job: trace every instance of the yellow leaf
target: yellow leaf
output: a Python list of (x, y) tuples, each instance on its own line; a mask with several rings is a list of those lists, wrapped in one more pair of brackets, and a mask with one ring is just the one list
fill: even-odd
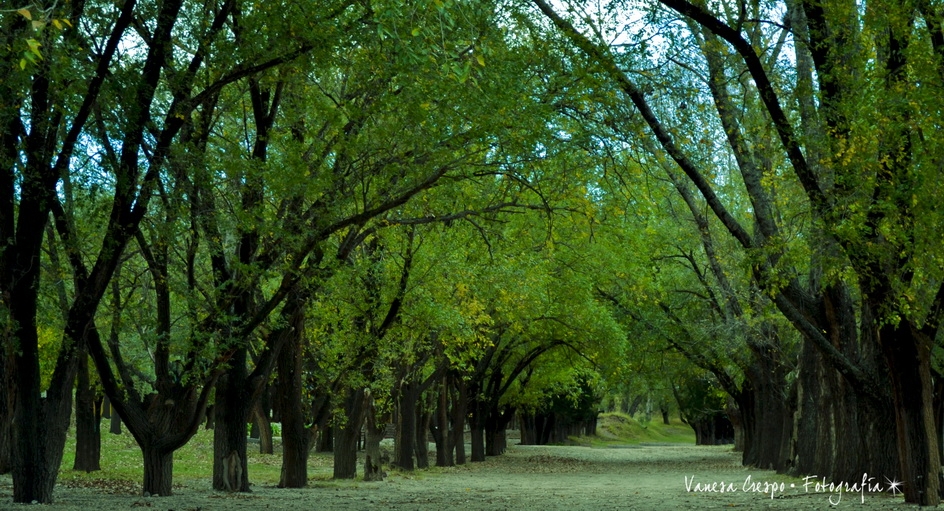
[(477, 62), (478, 62), (480, 66), (484, 67), (485, 65), (485, 60), (483, 55), (479, 54), (477, 55), (476, 56)]
[(58, 19), (53, 19), (52, 22), (53, 26), (58, 30), (62, 30), (62, 25)]
[(30, 11), (26, 8), (22, 8), (17, 10), (17, 14), (18, 13), (23, 16), (28, 20), (32, 20), (32, 16)]

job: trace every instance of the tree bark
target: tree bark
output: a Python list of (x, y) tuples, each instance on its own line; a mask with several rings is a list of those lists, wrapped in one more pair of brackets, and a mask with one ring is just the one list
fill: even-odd
[(452, 378), (454, 383), (455, 393), (451, 410), (451, 418), (452, 428), (449, 435), (449, 447), (455, 449), (455, 465), (462, 465), (466, 463), (465, 437), (465, 431), (468, 397), (468, 391), (466, 382), (461, 377), (453, 376)]
[(101, 432), (100, 428), (101, 420), (100, 406), (101, 402), (92, 386), (89, 378), (88, 355), (85, 350), (81, 350), (78, 359), (77, 387), (75, 396), (76, 406), (76, 436), (75, 455), (73, 470), (78, 470), (89, 472), (101, 470), (100, 462), (101, 456)]
[(819, 374), (822, 366), (821, 356), (810, 343), (803, 343), (800, 354), (797, 381), (797, 409), (795, 417), (794, 434), (791, 440), (792, 446), (790, 463), (792, 467), (790, 474), (796, 476), (802, 476), (810, 474), (818, 474), (815, 467), (815, 454), (818, 450), (816, 430), (818, 413), (816, 390), (822, 380)]
[(385, 475), (382, 467), (380, 443), (384, 436), (386, 426), (377, 419), (377, 412), (372, 396), (367, 396), (366, 421), (365, 457), (364, 468), (364, 481), (382, 481)]
[(485, 430), (484, 425), (480, 426), (473, 422), (470, 427), (471, 439), (471, 456), (470, 460), (473, 462), (481, 462), (485, 461), (486, 454), (485, 445)]
[[(256, 404), (253, 408), (254, 425), (256, 427), (260, 444), (260, 454), (273, 454), (273, 435), (271, 423), (269, 415), (266, 409), (266, 399), (258, 399)], [(267, 393), (264, 390), (263, 396)]]
[(284, 306), (292, 310), (282, 313), (289, 318), (290, 325), (279, 334), (289, 336), (280, 349), (276, 363), (277, 376), (275, 394), (275, 404), (278, 408), (282, 427), (282, 465), (279, 488), (301, 488), (307, 486), (307, 462), (311, 444), (313, 440), (305, 423), (306, 419), (302, 399), (302, 390), (303, 338), (305, 330), (305, 311), (297, 294), (292, 293)]
[(122, 432), (121, 423), (122, 425), (121, 419), (119, 414), (113, 410), (110, 420), (109, 431), (111, 434), (120, 435)]
[[(38, 342), (35, 322), (14, 323), (14, 335), (20, 339), (19, 349), (13, 358), (15, 394), (13, 426), (13, 502), (18, 503), (52, 503), (53, 491), (64, 452), (66, 435), (70, 422), (73, 399), (72, 394), (77, 366), (74, 342), (68, 337), (64, 338), (51, 383), (45, 398), (40, 395), (40, 382)], [(13, 317), (31, 317), (18, 310), (23, 304), (10, 304), (14, 310)]]
[(508, 425), (514, 417), (516, 409), (507, 407), (499, 407), (495, 406), (489, 412), (486, 418), (485, 425), (485, 454), (488, 456), (498, 456), (504, 453), (507, 447), (507, 438), (506, 431)]
[(938, 450), (938, 440), (934, 421), (933, 392), (930, 364), (931, 342), (915, 332), (906, 320), (897, 325), (883, 325), (878, 334), (881, 347), (890, 371), (892, 394), (896, 412), (896, 427), (902, 480), (906, 482), (904, 492), (906, 501), (924, 506), (937, 506), (940, 502), (940, 482), (941, 466)]
[(365, 416), (364, 389), (348, 390), (344, 402), (344, 409), (346, 420), (343, 426), (334, 426), (334, 467), (333, 478), (338, 479), (356, 479), (357, 455), (356, 447)]
[(251, 409), (251, 399), (247, 390), (246, 349), (238, 349), (231, 361), (231, 366), (220, 380), (216, 390), (214, 439), (214, 456), (212, 485), (214, 490), (234, 492), (250, 492), (247, 468), (247, 446), (248, 420)]
[(454, 466), (453, 446), (450, 441), (451, 437), (449, 427), (448, 401), (449, 397), (448, 381), (448, 377), (444, 376), (439, 387), (436, 412), (436, 422), (434, 427), (430, 427), (435, 440), (437, 454), (436, 465), (441, 467), (448, 466)]
[(145, 496), (155, 495), (162, 496), (168, 496), (172, 494), (173, 460), (173, 451), (154, 447), (142, 447), (144, 475), (144, 481), (143, 492)]
[(430, 465), (429, 463), (428, 440), (428, 432), (431, 422), (432, 415), (429, 407), (425, 400), (418, 401), (416, 425), (415, 432), (416, 436), (415, 441), (416, 467), (420, 469), (428, 469)]
[(395, 465), (402, 470), (411, 471), (415, 468), (413, 455), (416, 447), (418, 385), (414, 382), (401, 384), (397, 409), (397, 419), (395, 450)]
[(0, 361), (0, 406), (0, 474), (9, 473), (13, 468), (13, 409), (15, 392), (12, 380), (12, 370), (13, 354), (11, 350), (11, 344), (0, 338), (0, 353), (2, 357)]
[(324, 453), (334, 451), (335, 437), (335, 427), (325, 427), (323, 428), (319, 428), (319, 432), (317, 442), (317, 451)]

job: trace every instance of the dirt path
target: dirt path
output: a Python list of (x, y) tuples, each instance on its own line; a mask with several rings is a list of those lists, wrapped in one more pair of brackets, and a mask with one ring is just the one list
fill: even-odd
[[(729, 447), (701, 447), (682, 445), (647, 445), (618, 448), (543, 446), (513, 446), (505, 456), (454, 468), (419, 471), (412, 475), (393, 473), (382, 483), (315, 481), (305, 490), (287, 490), (255, 486), (252, 494), (240, 495), (212, 492), (206, 482), (183, 482), (172, 497), (148, 498), (133, 495), (140, 488), (137, 484), (117, 485), (109, 495), (96, 489), (58, 487), (55, 504), (41, 508), (45, 510), (107, 511), (112, 509), (199, 510), (260, 509), (313, 510), (353, 510), (390, 509), (436, 511), (459, 509), (474, 511), (532, 509), (569, 511), (578, 510), (776, 509), (916, 509), (905, 505), (900, 496), (894, 498), (886, 494), (835, 493), (816, 488), (814, 482), (782, 477), (768, 471), (748, 470), (738, 465), (739, 455), (731, 452)], [(0, 508), (26, 509), (12, 504), (9, 475), (0, 477)], [(317, 478), (329, 473), (329, 458), (315, 456), (312, 469)], [(748, 492), (753, 482), (761, 491), (774, 485), (779, 489), (772, 500), (769, 494)], [(716, 491), (694, 491), (706, 487)]]

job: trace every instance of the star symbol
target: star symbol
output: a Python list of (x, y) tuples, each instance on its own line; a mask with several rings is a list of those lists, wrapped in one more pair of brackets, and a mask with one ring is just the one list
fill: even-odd
[(894, 496), (899, 493), (903, 493), (901, 488), (905, 482), (897, 481), (897, 479), (891, 480), (886, 476), (885, 478), (889, 486), (888, 489), (892, 494)]

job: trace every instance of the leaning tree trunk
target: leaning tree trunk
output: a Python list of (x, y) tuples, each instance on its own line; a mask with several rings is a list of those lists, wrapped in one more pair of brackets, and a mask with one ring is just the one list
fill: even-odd
[(246, 349), (238, 349), (231, 360), (231, 366), (220, 380), (216, 390), (216, 398), (213, 411), (215, 415), (213, 476), (212, 485), (215, 490), (234, 492), (250, 492), (247, 470), (247, 426), (252, 404), (247, 388)]
[(78, 359), (77, 386), (75, 396), (76, 408), (75, 412), (76, 420), (76, 436), (75, 455), (73, 470), (89, 472), (101, 470), (100, 462), (101, 456), (101, 433), (100, 429), (101, 417), (99, 404), (101, 403), (90, 383), (87, 352), (81, 349)]
[(271, 422), (269, 415), (266, 395), (269, 391), (263, 391), (263, 394), (254, 407), (252, 414), (257, 431), (260, 444), (260, 454), (274, 454), (273, 437)]
[(348, 390), (344, 402), (344, 412), (346, 416), (346, 420), (343, 426), (334, 426), (334, 467), (333, 478), (338, 479), (352, 479), (356, 478), (357, 454), (357, 443), (363, 423), (365, 414), (364, 397), (364, 389)]

